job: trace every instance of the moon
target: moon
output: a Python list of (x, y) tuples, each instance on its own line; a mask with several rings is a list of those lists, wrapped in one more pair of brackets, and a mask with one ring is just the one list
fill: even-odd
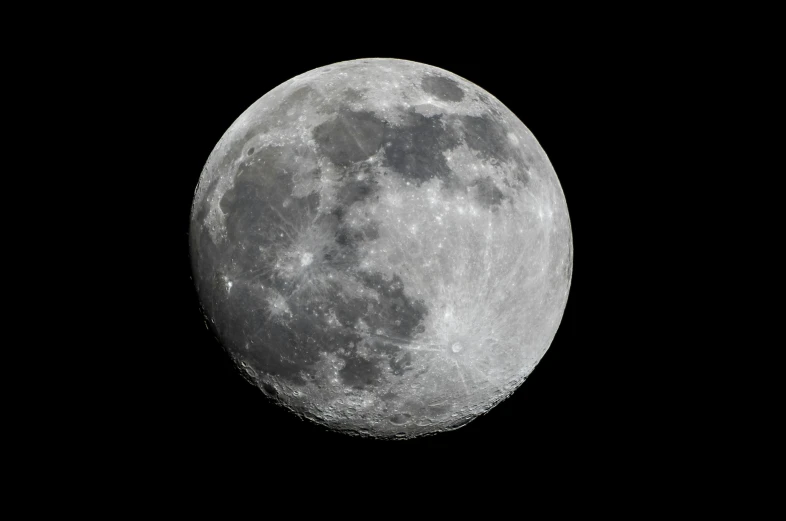
[(203, 169), (192, 201), (189, 240), (193, 275), (205, 322), (248, 381), (295, 414), (342, 433), (379, 438), (409, 438), (457, 429), (488, 411), (522, 384), (548, 350), (563, 317), (572, 278), (572, 233), (564, 193), (548, 157), (527, 127), (494, 96), (459, 76), (433, 66), (396, 59), (365, 59), (336, 63), (295, 76), (263, 96), (238, 117), (215, 146)]

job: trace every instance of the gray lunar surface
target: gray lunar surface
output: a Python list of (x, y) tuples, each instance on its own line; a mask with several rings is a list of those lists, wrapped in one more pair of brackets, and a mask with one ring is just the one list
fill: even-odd
[(249, 107), (225, 133), (208, 158), (194, 195), (190, 226), (190, 247), (194, 278), (206, 322), (249, 381), (286, 408), (332, 429), (363, 436), (406, 438), (455, 429), (489, 410), (524, 382), (549, 347), (562, 319), (572, 276), (572, 236), (565, 198), (551, 163), (532, 134), (517, 117), (489, 93), (450, 72), (427, 65), (395, 59), (366, 59), (339, 63), (312, 70), (278, 86)]

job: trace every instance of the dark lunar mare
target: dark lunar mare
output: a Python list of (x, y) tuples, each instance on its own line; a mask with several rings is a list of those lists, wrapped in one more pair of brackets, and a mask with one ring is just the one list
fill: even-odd
[[(417, 186), (436, 178), (442, 181), (447, 190), (464, 190), (468, 185), (462, 184), (448, 166), (444, 153), (464, 143), (482, 158), (497, 163), (510, 162), (515, 158), (519, 165), (526, 165), (528, 161), (521, 157), (521, 152), (510, 144), (504, 126), (493, 115), (473, 116), (442, 115), (424, 116), (413, 109), (403, 110), (403, 121), (395, 127), (370, 112), (350, 110), (343, 105), (335, 117), (316, 127), (312, 133), (320, 152), (330, 158), (333, 163), (344, 168), (353, 168), (384, 149), (383, 165)], [(471, 182), (469, 186), (477, 186), (477, 201), (484, 207), (498, 206), (505, 196), (490, 177)], [(528, 176), (524, 171), (517, 175), (522, 186), (528, 182)], [(360, 201), (374, 191), (370, 189), (353, 200)], [(354, 181), (348, 181), (350, 191), (359, 188)]]
[[(375, 239), (378, 235), (374, 223), (357, 229), (345, 222), (344, 217), (349, 206), (375, 192), (374, 181), (348, 181), (339, 203), (331, 212), (317, 216), (319, 197), (316, 193), (300, 198), (293, 197), (292, 169), (299, 152), (283, 147), (260, 147), (246, 157), (238, 169), (234, 184), (219, 201), (226, 220), (227, 240), (214, 244), (204, 224), (208, 208), (197, 208), (197, 255), (194, 259), (194, 269), (207, 316), (212, 317), (217, 335), (235, 359), (244, 361), (257, 372), (274, 375), (297, 385), (314, 376), (313, 368), (324, 353), (334, 353), (346, 362), (339, 374), (345, 385), (360, 388), (381, 383), (382, 367), (388, 366), (395, 375), (408, 370), (410, 358), (397, 344), (410, 342), (416, 333), (423, 331), (422, 323), (427, 311), (424, 305), (407, 297), (401, 278), (385, 279), (381, 274), (362, 271), (359, 266), (358, 249), (361, 242)], [(275, 266), (279, 260), (275, 252), (287, 251), (308, 229), (329, 239), (320, 251), (315, 251), (313, 260), (300, 277), (282, 277)], [(342, 271), (368, 290), (369, 297), (360, 298), (348, 294), (340, 283), (326, 281), (324, 270)], [(261, 287), (275, 291), (286, 298), (290, 314), (277, 318)], [(359, 344), (365, 335), (354, 328), (361, 318), (371, 333), (365, 356), (357, 355)], [(341, 325), (332, 324), (327, 315), (331, 310)], [(232, 282), (231, 291), (227, 291), (225, 277)], [(207, 200), (216, 186), (211, 184)]]
[(443, 101), (458, 102), (464, 99), (464, 92), (455, 80), (446, 77), (435, 75), (426, 75), (421, 82), (421, 88), (426, 92), (435, 96)]

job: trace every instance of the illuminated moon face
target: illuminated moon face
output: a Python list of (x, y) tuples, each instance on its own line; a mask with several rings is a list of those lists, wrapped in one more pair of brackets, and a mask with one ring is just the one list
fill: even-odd
[(335, 430), (376, 437), (411, 437), (457, 428), (485, 412), (519, 387), (550, 346), (565, 308), (572, 274), (572, 239), (566, 201), (551, 163), (531, 133), (503, 104), (477, 86), (446, 71), (417, 63), (386, 58), (344, 62), (313, 70), (283, 83), (253, 104), (230, 127), (211, 153), (200, 179), (193, 201), (190, 240), (194, 276), (206, 320), (251, 383), (292, 411)]

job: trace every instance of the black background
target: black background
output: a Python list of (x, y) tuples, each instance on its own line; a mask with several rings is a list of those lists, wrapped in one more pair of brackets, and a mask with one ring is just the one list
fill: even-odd
[[(118, 79), (137, 141), (132, 165), (145, 180), (126, 186), (133, 202), (123, 210), (135, 228), (133, 243), (124, 253), (140, 280), (127, 289), (128, 313), (118, 312), (117, 327), (128, 334), (128, 353), (137, 369), (132, 381), (122, 383), (125, 402), (117, 427), (124, 435), (123, 451), (182, 469), (231, 464), (272, 473), (301, 468), (333, 470), (355, 476), (374, 473), (383, 464), (395, 469), (427, 468), (445, 475), (448, 471), (437, 460), (463, 467), (521, 469), (569, 466), (636, 466), (652, 459), (669, 435), (661, 420), (661, 405), (649, 381), (658, 349), (647, 311), (650, 289), (646, 274), (655, 254), (638, 241), (648, 222), (645, 208), (649, 197), (648, 163), (657, 159), (641, 145), (647, 124), (658, 124), (658, 57), (646, 46), (595, 39), (563, 46), (554, 41), (530, 42), (526, 48), (471, 45), (449, 50), (434, 43), (413, 44), (327, 43), (275, 48), (275, 52), (244, 52), (254, 45), (253, 38), (238, 44), (233, 53), (231, 39), (217, 43), (197, 35), (163, 40), (139, 54), (130, 51), (127, 72)], [(574, 239), (574, 270), (568, 305), (553, 344), (529, 378), (511, 397), (462, 429), (407, 441), (379, 441), (336, 434), (300, 419), (271, 403), (243, 379), (203, 324), (191, 278), (187, 236), (192, 195), (207, 157), (223, 133), (246, 108), (271, 89), (295, 75), (334, 62), (365, 57), (392, 57), (422, 62), (451, 71), (482, 87), (500, 100), (533, 132), (554, 166), (567, 199)]]

